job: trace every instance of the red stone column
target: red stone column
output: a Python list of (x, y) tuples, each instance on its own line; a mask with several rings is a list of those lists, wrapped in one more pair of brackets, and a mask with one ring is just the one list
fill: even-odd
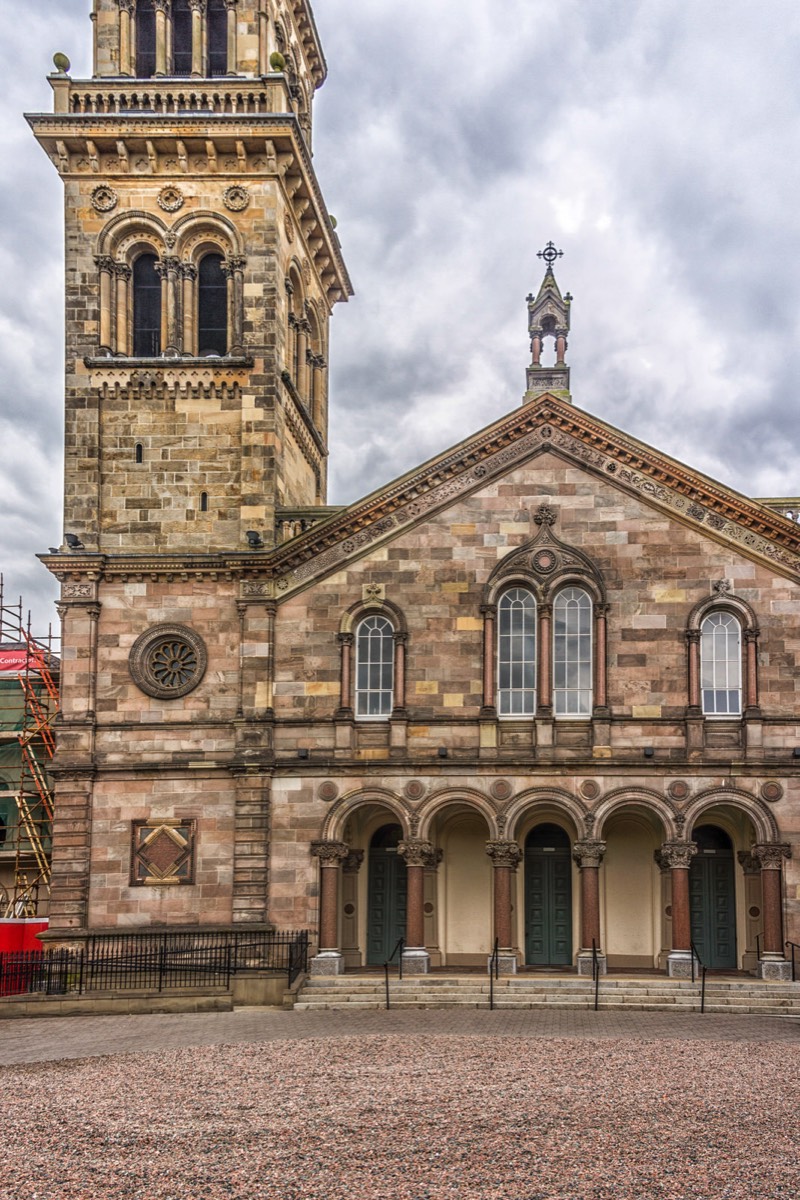
[(539, 679), (537, 711), (548, 715), (552, 706), (552, 637), (551, 633), (552, 625), (552, 606), (543, 604), (539, 608)]
[(424, 944), (424, 871), (436, 854), (431, 842), (416, 838), (409, 838), (399, 842), (397, 850), (399, 856), (405, 861), (407, 870), (407, 908), (405, 946), (403, 952), (403, 968), (409, 973), (427, 973), (429, 966), (429, 957)]
[(607, 671), (606, 667), (607, 651), (607, 606), (598, 604), (595, 608), (595, 674), (594, 707), (601, 709), (607, 708)]
[(690, 630), (686, 633), (688, 664), (688, 688), (689, 694), (688, 699), (690, 715), (699, 715), (701, 711), (700, 678), (700, 641), (701, 635), (699, 630)]
[(759, 964), (759, 974), (764, 978), (789, 978), (786, 969), (789, 965), (784, 956), (782, 917), (782, 860), (791, 856), (791, 850), (789, 844), (773, 843), (763, 843), (752, 846), (752, 853), (761, 868), (763, 926), (762, 960)]
[(573, 843), (573, 857), (580, 870), (581, 892), (581, 945), (577, 965), (579, 974), (591, 974), (593, 942), (600, 959), (600, 970), (605, 973), (605, 955), (601, 951), (599, 888), (599, 868), (606, 849), (606, 842), (599, 840), (588, 839)]
[(483, 711), (486, 716), (492, 715), (495, 711), (495, 665), (496, 643), (495, 631), (496, 625), (496, 605), (481, 605), (481, 612), (484, 618), (483, 637)]
[(339, 974), (344, 970), (343, 959), (339, 948), (338, 917), (339, 877), (341, 866), (350, 853), (350, 848), (346, 843), (334, 841), (317, 841), (311, 843), (311, 854), (320, 859), (319, 949), (311, 965), (312, 974)]
[(486, 851), (493, 863), (494, 903), (494, 930), (498, 945), (499, 969), (502, 973), (516, 973), (517, 961), (514, 949), (514, 939), (512, 914), (513, 898), (513, 880), (519, 862), (523, 855), (523, 851), (515, 841), (491, 841), (486, 843)]
[(759, 702), (757, 664), (757, 650), (758, 630), (746, 630), (744, 634), (746, 655), (745, 662), (745, 706), (755, 717), (757, 713), (752, 711), (758, 709)]
[(541, 333), (537, 332), (533, 334), (531, 343), (532, 359), (532, 365), (537, 366), (541, 366), (542, 340)]
[(667, 964), (669, 976), (682, 978), (691, 976), (691, 926), (689, 873), (691, 862), (698, 850), (695, 842), (671, 841), (663, 844), (655, 856), (662, 869), (669, 869), (671, 874), (671, 904), (672, 942)]
[(352, 715), (351, 699), (352, 695), (352, 663), (353, 635), (349, 633), (339, 633), (338, 638), (341, 653), (340, 676), (340, 704), (338, 716), (345, 716)]
[(407, 633), (396, 633), (394, 646), (395, 668), (394, 695), (394, 710), (393, 715), (403, 716), (406, 703), (406, 649), (408, 638)]

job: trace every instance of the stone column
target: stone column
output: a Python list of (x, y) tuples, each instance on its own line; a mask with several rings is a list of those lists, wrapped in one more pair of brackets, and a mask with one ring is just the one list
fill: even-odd
[(311, 963), (311, 973), (318, 975), (336, 975), (344, 972), (344, 959), (339, 948), (339, 877), (342, 863), (346, 860), (351, 850), (346, 843), (334, 841), (316, 841), (311, 843), (311, 853), (320, 860), (319, 948)]
[(237, 54), (237, 15), (236, 10), (237, 4), (237, 0), (226, 0), (227, 14), (227, 32), (228, 36), (227, 41), (227, 74), (236, 74), (238, 69)]
[(244, 311), (244, 287), (243, 278), (246, 259), (241, 256), (230, 256), (223, 265), (223, 270), (228, 280), (228, 353), (234, 355), (240, 355), (244, 354), (243, 339)]
[(522, 848), (515, 841), (489, 841), (486, 845), (486, 851), (493, 863), (494, 930), (498, 945), (499, 973), (504, 974), (517, 974), (517, 960), (512, 916), (513, 896), (513, 882), (517, 867), (523, 856)]
[(192, 263), (182, 263), (180, 269), (182, 280), (182, 348), (184, 355), (195, 356), (198, 350), (195, 334), (195, 287), (197, 276), (197, 266)]
[(203, 16), (204, 0), (189, 0), (192, 18), (192, 59), (191, 72), (193, 76), (200, 77), (204, 74), (203, 65)]
[(129, 338), (129, 283), (132, 273), (131, 267), (124, 263), (115, 263), (114, 269), (116, 278), (116, 343), (115, 350), (117, 355), (126, 356), (130, 353)]
[(687, 644), (689, 695), (689, 715), (700, 715), (702, 711), (700, 689), (700, 643), (701, 635), (699, 630), (689, 630), (686, 635)]
[(745, 662), (745, 708), (752, 716), (757, 716), (759, 705), (757, 661), (758, 630), (745, 630), (744, 635), (746, 657)]
[(567, 347), (567, 339), (565, 333), (558, 333), (556, 337), (556, 366), (565, 366), (565, 358)]
[(351, 702), (352, 690), (352, 655), (354, 639), (352, 633), (339, 633), (338, 638), (341, 656), (340, 667), (340, 703), (337, 717), (349, 717), (353, 715)]
[(342, 952), (346, 967), (361, 967), (362, 957), (358, 941), (358, 875), (365, 856), (364, 850), (357, 849), (350, 852), (342, 865)]
[(596, 604), (595, 609), (595, 674), (594, 707), (601, 710), (607, 709), (607, 680), (606, 665), (607, 649), (606, 645), (607, 637), (607, 605)]
[(94, 259), (100, 274), (99, 282), (100, 286), (99, 291), (100, 318), (99, 329), (99, 347), (101, 352), (112, 352), (112, 280), (115, 265), (113, 259), (109, 256), (101, 256)]
[(540, 332), (535, 332), (532, 337), (531, 343), (532, 361), (532, 365), (537, 366), (541, 366), (542, 338)]
[(607, 968), (605, 955), (601, 952), (599, 890), (599, 868), (607, 846), (603, 840), (588, 840), (576, 841), (573, 846), (573, 857), (580, 870), (581, 892), (581, 946), (577, 960), (577, 970), (579, 975), (592, 975), (592, 952), (593, 942), (597, 950), (601, 974), (605, 973)]
[(481, 605), (481, 612), (484, 618), (483, 635), (483, 715), (487, 716), (496, 715), (495, 690), (495, 664), (496, 642), (495, 638), (496, 620), (496, 605)]
[(695, 842), (671, 841), (661, 845), (659, 863), (671, 872), (672, 940), (672, 946), (667, 962), (667, 969), (670, 977), (686, 978), (691, 976), (691, 926), (689, 874), (692, 859), (698, 853)]
[(539, 608), (539, 678), (537, 712), (541, 715), (550, 715), (552, 706), (552, 606), (542, 604)]
[(181, 263), (175, 256), (169, 256), (156, 263), (156, 269), (162, 281), (162, 353), (169, 355), (178, 355), (180, 351), (179, 340), (179, 313), (180, 303), (179, 298), (178, 279), (181, 272)]
[(407, 911), (405, 945), (403, 952), (403, 971), (411, 974), (428, 974), (430, 962), (424, 943), (424, 870), (435, 854), (434, 848), (430, 842), (416, 838), (409, 838), (398, 843), (397, 853), (405, 861), (407, 870)]
[(134, 6), (134, 0), (119, 0), (120, 14), (120, 48), (119, 63), (121, 75), (130, 76), (134, 74), (132, 59), (132, 18)]
[(782, 909), (782, 861), (791, 857), (791, 849), (788, 844), (776, 843), (763, 843), (752, 846), (752, 855), (761, 867), (763, 934), (761, 950), (761, 960), (758, 964), (757, 973), (760, 978), (774, 980), (791, 980), (791, 964), (784, 956)]
[(406, 650), (408, 639), (408, 635), (402, 631), (394, 634), (394, 665), (395, 671), (393, 717), (404, 717), (406, 705)]
[(167, 17), (171, 4), (171, 0), (153, 0), (155, 13), (156, 49), (155, 62), (155, 75), (164, 76), (167, 72)]
[(443, 849), (435, 848), (433, 856), (426, 862), (424, 874), (424, 898), (425, 946), (428, 951), (433, 969), (441, 965), (441, 952), (439, 944), (438, 913), (438, 869), (443, 857)]
[(308, 388), (307, 384), (308, 372), (308, 366), (307, 359), (309, 342), (310, 324), (306, 318), (302, 318), (298, 324), (297, 378), (295, 382), (298, 394), (304, 402), (308, 400)]

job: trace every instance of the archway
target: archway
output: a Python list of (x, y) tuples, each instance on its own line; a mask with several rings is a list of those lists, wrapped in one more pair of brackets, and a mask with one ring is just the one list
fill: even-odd
[(367, 914), (366, 956), (368, 965), (381, 965), (388, 959), (399, 939), (406, 934), (407, 878), (406, 865), (399, 857), (397, 847), (404, 834), (399, 824), (391, 823), (380, 826), (371, 837), (368, 853)]
[(566, 966), (572, 963), (572, 868), (570, 852), (570, 838), (564, 829), (555, 824), (543, 823), (532, 828), (525, 842), (525, 962), (532, 966)]
[(692, 861), (689, 882), (692, 939), (704, 964), (712, 968), (737, 968), (734, 854), (733, 844), (729, 835), (717, 825), (702, 824), (695, 827), (692, 837), (699, 849)]

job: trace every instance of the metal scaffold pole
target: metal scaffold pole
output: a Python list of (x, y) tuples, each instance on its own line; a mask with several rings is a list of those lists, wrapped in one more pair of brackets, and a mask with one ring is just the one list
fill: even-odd
[(59, 708), (58, 674), (59, 670), (58, 639), (50, 628), (44, 637), (32, 634), (30, 615), (23, 612), (22, 598), (12, 604), (6, 600), (2, 575), (0, 575), (0, 915), (7, 917), (33, 917), (45, 914), (50, 892), (53, 794), (47, 768), (55, 750), (54, 724)]

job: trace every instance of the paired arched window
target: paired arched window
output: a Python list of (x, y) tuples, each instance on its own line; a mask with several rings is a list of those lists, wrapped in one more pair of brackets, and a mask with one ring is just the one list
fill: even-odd
[(161, 281), (156, 268), (157, 258), (155, 254), (143, 253), (134, 261), (132, 274), (133, 292), (133, 357), (155, 357), (161, 354)]
[(499, 601), (497, 612), (497, 711), (500, 716), (533, 716), (536, 706), (536, 604), (533, 594), (525, 588), (515, 587), (504, 592)]
[(200, 262), (198, 270), (198, 352), (200, 356), (211, 355), (226, 355), (228, 348), (228, 298), (227, 281), (223, 268), (224, 258), (219, 254), (212, 253), (204, 256)]
[(553, 702), (555, 716), (590, 717), (592, 710), (593, 678), (592, 643), (592, 603), (587, 591), (577, 587), (568, 587), (557, 593), (553, 607)]
[(355, 633), (355, 716), (362, 719), (382, 719), (391, 716), (393, 705), (394, 681), (394, 626), (385, 616), (372, 615), (360, 620)]
[(739, 716), (742, 711), (742, 632), (740, 623), (734, 615), (725, 611), (714, 611), (702, 620), (700, 628), (700, 664), (702, 711), (705, 716)]
[(204, 15), (197, 21), (193, 20), (192, 7), (188, 0), (173, 0), (170, 9), (161, 18), (162, 24), (160, 30), (154, 0), (138, 0), (135, 12), (135, 73), (138, 78), (151, 78), (156, 75), (190, 76), (194, 70), (200, 73), (206, 63), (208, 76), (220, 76), (228, 73), (228, 13), (225, 0), (208, 0)]

